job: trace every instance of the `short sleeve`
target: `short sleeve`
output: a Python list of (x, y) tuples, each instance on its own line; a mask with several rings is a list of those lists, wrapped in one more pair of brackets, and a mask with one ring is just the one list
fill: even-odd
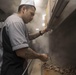
[(23, 23), (19, 22), (14, 22), (16, 23), (11, 23), (7, 28), (7, 32), (9, 36), (10, 40), (13, 50), (13, 51), (23, 48), (30, 46), (28, 44), (28, 42), (26, 38), (28, 36), (25, 36), (25, 32)]

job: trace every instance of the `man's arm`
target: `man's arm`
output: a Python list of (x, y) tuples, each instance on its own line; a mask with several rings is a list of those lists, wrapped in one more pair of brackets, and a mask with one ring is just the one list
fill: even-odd
[(40, 54), (36, 52), (30, 48), (25, 48), (17, 50), (16, 51), (17, 56), (25, 59), (39, 59), (43, 61), (47, 61), (48, 60), (48, 56), (45, 54)]
[(29, 39), (32, 40), (40, 36), (41, 36), (40, 32), (33, 34), (29, 34)]
[(41, 31), (39, 31), (39, 32), (35, 34), (31, 34), (29, 35), (29, 39), (32, 40), (42, 35), (48, 31), (49, 30), (45, 29)]

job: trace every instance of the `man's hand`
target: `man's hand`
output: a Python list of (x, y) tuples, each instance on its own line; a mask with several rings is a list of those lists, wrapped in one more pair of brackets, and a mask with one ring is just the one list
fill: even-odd
[(40, 54), (40, 55), (39, 59), (44, 62), (48, 61), (48, 57), (49, 58), (47, 54)]
[(46, 28), (43, 30), (41, 30), (42, 35), (43, 34), (49, 31), (51, 31)]

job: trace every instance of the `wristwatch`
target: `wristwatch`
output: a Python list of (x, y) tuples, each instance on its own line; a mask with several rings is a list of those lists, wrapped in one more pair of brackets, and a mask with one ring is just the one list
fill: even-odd
[(40, 35), (44, 35), (43, 34), (40, 30), (39, 33)]

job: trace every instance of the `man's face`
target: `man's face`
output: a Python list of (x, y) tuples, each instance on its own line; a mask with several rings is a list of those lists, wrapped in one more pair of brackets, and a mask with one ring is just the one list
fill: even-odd
[(31, 19), (32, 21), (35, 14), (35, 10), (33, 6), (32, 8), (28, 9), (25, 9), (23, 15), (23, 19), (25, 23), (27, 23), (31, 21)]

